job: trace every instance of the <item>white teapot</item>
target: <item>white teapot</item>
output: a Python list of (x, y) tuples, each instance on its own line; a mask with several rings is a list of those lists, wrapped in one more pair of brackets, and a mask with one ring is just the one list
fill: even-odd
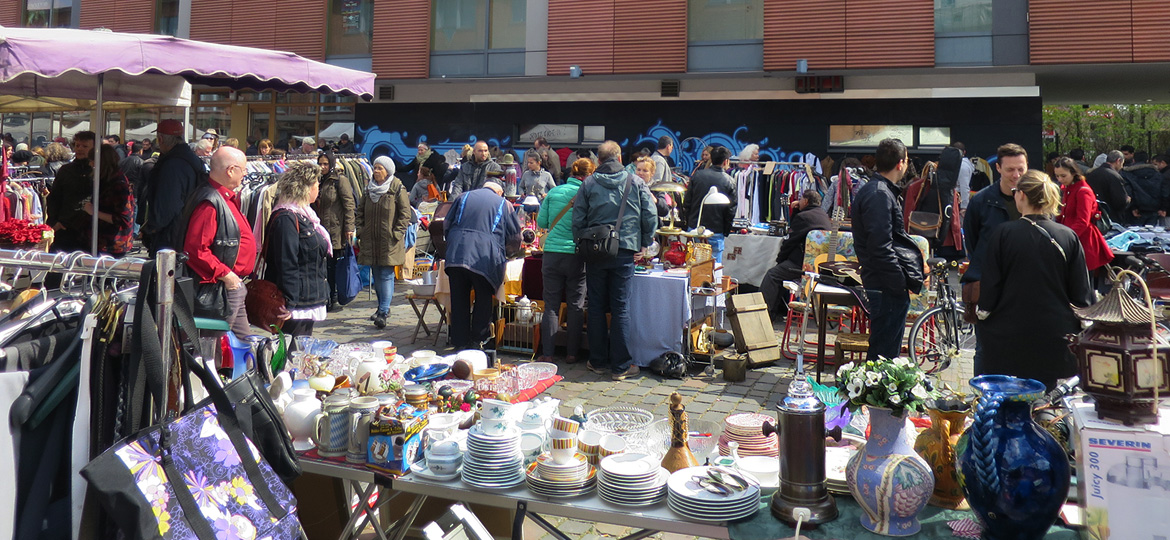
[(517, 321), (521, 323), (528, 323), (532, 321), (533, 315), (532, 301), (525, 296), (520, 297), (516, 302), (517, 307), (516, 311)]

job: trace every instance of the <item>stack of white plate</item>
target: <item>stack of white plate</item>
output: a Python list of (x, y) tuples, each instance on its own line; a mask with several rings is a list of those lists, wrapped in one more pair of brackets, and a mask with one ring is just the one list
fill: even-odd
[(511, 425), (502, 435), (496, 436), (485, 435), (477, 424), (468, 431), (467, 448), (462, 467), (462, 480), (471, 486), (490, 489), (500, 489), (514, 487), (524, 482), (523, 459), (520, 448), (520, 429)]
[(597, 469), (589, 464), (584, 454), (577, 453), (569, 463), (559, 464), (554, 462), (549, 453), (543, 453), (527, 469), (527, 483), (529, 488), (533, 493), (544, 496), (558, 498), (573, 497), (586, 494), (592, 491), (597, 481)]
[(624, 453), (606, 457), (600, 461), (599, 484), (599, 494), (603, 500), (619, 506), (645, 506), (658, 503), (665, 498), (667, 480), (671, 474), (660, 466), (658, 460), (646, 454), (638, 453)]
[(779, 453), (779, 443), (776, 435), (764, 436), (762, 430), (764, 421), (775, 424), (776, 420), (767, 415), (759, 413), (739, 413), (730, 415), (724, 420), (724, 431), (718, 442), (719, 451), (720, 455), (731, 455), (729, 443), (733, 441), (738, 443), (738, 449), (737, 453), (741, 456), (760, 456), (777, 457)]
[(671, 510), (688, 519), (704, 522), (722, 522), (738, 520), (754, 515), (758, 511), (761, 495), (760, 487), (753, 478), (743, 475), (749, 484), (746, 489), (734, 490), (727, 494), (714, 493), (700, 486), (698, 479), (708, 477), (708, 466), (699, 466), (678, 470), (670, 476), (667, 483), (668, 489), (667, 501)]

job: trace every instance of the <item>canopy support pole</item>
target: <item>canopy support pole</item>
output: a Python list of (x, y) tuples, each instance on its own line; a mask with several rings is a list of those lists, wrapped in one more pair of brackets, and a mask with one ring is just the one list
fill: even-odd
[(94, 256), (98, 256), (98, 237), (101, 157), (102, 142), (104, 138), (105, 118), (103, 103), (104, 73), (98, 73), (97, 78), (97, 97), (96, 110), (97, 120), (95, 127), (93, 179), (91, 204), (93, 212), (92, 217), (91, 251)]

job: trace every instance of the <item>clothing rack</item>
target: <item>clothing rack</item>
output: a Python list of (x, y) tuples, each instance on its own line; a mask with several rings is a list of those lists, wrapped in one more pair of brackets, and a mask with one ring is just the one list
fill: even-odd
[[(39, 270), (92, 276), (101, 278), (140, 279), (143, 266), (149, 261), (139, 258), (129, 258), (115, 259), (109, 256), (93, 257), (84, 252), (60, 253), (49, 253), (34, 251), (0, 249), (0, 266), (16, 266), (25, 270)], [(174, 288), (177, 259), (177, 253), (169, 249), (162, 249), (156, 255), (158, 283), (158, 324), (164, 372), (169, 374), (171, 367), (171, 320), (173, 313)]]

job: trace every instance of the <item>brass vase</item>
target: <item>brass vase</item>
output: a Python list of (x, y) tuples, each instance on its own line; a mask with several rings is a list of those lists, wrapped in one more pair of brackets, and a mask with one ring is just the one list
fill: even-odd
[(689, 448), (687, 414), (681, 404), (682, 396), (676, 392), (671, 394), (670, 398), (671, 432), (671, 445), (664, 456), (661, 462), (662, 467), (673, 473), (679, 470), (699, 465), (696, 458)]
[(931, 400), (927, 402), (927, 411), (931, 419), (931, 427), (920, 433), (916, 439), (914, 449), (929, 465), (934, 473), (935, 486), (928, 504), (949, 509), (966, 509), (967, 507), (958, 477), (956, 446), (965, 426), (969, 405), (957, 399)]

